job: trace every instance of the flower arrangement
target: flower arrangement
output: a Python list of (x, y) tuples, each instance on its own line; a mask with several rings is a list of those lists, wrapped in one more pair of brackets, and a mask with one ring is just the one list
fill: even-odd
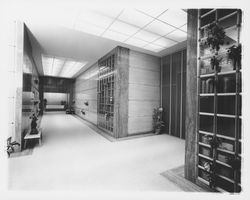
[(222, 71), (221, 70), (220, 63), (222, 59), (222, 58), (217, 56), (213, 56), (212, 58), (211, 56), (210, 63), (211, 67), (214, 71), (214, 69), (218, 72)]
[(161, 132), (162, 128), (163, 127), (165, 126), (163, 120), (162, 122), (162, 117), (163, 109), (161, 106), (160, 108), (156, 108), (154, 109), (153, 118), (153, 128), (155, 133), (158, 134)]
[(205, 43), (209, 46), (214, 50), (219, 51), (220, 47), (220, 45), (223, 45), (224, 43), (225, 36), (225, 32), (223, 28), (218, 26), (217, 23), (212, 23), (206, 28), (207, 34), (207, 38)]
[(240, 65), (241, 67), (241, 52), (242, 48), (240, 43), (238, 46), (234, 45), (228, 48), (227, 51), (227, 59), (232, 61), (233, 63), (233, 67), (234, 71), (236, 68), (237, 63), (239, 67)]
[(11, 139), (12, 141), (12, 137), (9, 137), (7, 140), (7, 147), (6, 151), (8, 155), (9, 158), (10, 156), (10, 154), (14, 152), (15, 152), (15, 146), (20, 146), (20, 143), (19, 143), (15, 141), (12, 142)]

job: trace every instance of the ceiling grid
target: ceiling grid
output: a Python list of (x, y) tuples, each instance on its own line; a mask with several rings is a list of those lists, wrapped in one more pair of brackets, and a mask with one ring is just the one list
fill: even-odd
[[(86, 33), (111, 40), (116, 41), (150, 51), (158, 53), (165, 49), (177, 44), (186, 40), (187, 34), (187, 14), (185, 10), (180, 9), (176, 10), (159, 8), (161, 9), (118, 9), (113, 12), (105, 10), (79, 10), (72, 19), (73, 20), (71, 25), (67, 27), (80, 32)], [(45, 75), (51, 76), (68, 77), (68, 78), (72, 77), (80, 71), (84, 70), (89, 60), (83, 61), (78, 61), (66, 58), (63, 58), (42, 54), (42, 63)]]

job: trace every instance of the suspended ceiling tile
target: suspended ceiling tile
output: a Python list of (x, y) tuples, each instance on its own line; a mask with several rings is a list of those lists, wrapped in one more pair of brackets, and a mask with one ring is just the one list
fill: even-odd
[(139, 29), (138, 27), (131, 25), (128, 24), (120, 21), (116, 21), (110, 26), (109, 30), (110, 30), (122, 33), (126, 35), (131, 35), (137, 32)]
[(138, 47), (142, 47), (148, 44), (148, 42), (144, 41), (134, 37), (133, 37), (129, 39), (125, 42), (125, 43), (130, 45)]
[(74, 29), (80, 31), (91, 34), (100, 36), (105, 30), (105, 28), (100, 27), (86, 23), (81, 22), (77, 22), (75, 25)]
[(158, 52), (164, 49), (164, 48), (158, 45), (152, 44), (153, 43), (149, 44), (143, 47), (143, 48), (154, 52)]
[(95, 12), (100, 14), (100, 15), (112, 18), (116, 18), (117, 17), (122, 13), (123, 13), (124, 8), (123, 10), (123, 8), (119, 8), (111, 9), (107, 7), (108, 8), (102, 9), (98, 9), (92, 10)]
[(149, 23), (153, 20), (152, 17), (150, 17), (137, 11), (134, 9), (125, 9), (121, 15), (120, 15), (118, 19), (127, 23), (140, 27), (142, 27)]
[(149, 42), (151, 42), (155, 40), (160, 37), (159, 35), (143, 30), (140, 31), (133, 36), (135, 37), (142, 40)]
[(167, 10), (167, 9), (159, 7), (155, 8), (145, 8), (135, 9), (150, 16), (155, 17), (153, 18), (157, 17), (165, 11)]
[(166, 38), (162, 37), (152, 43), (153, 44), (158, 45), (162, 47), (167, 48), (176, 44), (178, 43), (176, 42), (175, 42)]
[(86, 12), (82, 12), (79, 16), (78, 15), (77, 22), (79, 21), (80, 22), (84, 22), (101, 27), (103, 28), (107, 28), (114, 20), (114, 18), (108, 17), (99, 13), (92, 11), (84, 11)]
[(126, 35), (113, 31), (107, 30), (102, 36), (106, 38), (108, 38), (112, 40), (123, 42), (125, 40), (130, 36)]
[(180, 27), (180, 29), (186, 32), (187, 32), (187, 24), (185, 24), (185, 25)]
[(187, 13), (184, 11), (180, 9), (168, 9), (165, 13), (160, 16), (159, 17), (158, 19), (163, 21), (176, 27), (179, 27), (187, 23)]
[(187, 39), (187, 33), (184, 32), (180, 30), (176, 29), (176, 30), (167, 35), (166, 36), (166, 37), (176, 41), (179, 42), (181, 42)]
[(154, 21), (147, 26), (146, 25), (145, 30), (161, 35), (165, 35), (170, 32), (174, 30), (175, 30), (175, 28), (160, 21), (156, 20)]

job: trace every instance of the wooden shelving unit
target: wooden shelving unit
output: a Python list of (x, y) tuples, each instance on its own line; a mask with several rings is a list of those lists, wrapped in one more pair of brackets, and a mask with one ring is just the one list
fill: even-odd
[[(231, 62), (227, 58), (227, 49), (233, 45), (240, 45), (241, 10), (235, 9), (201, 9), (199, 12), (199, 25), (198, 62), (198, 100), (199, 104), (198, 113), (198, 162), (197, 166), (198, 170), (198, 176), (197, 180), (209, 186), (215, 190), (222, 192), (241, 192), (241, 172), (240, 165), (242, 157), (241, 152), (241, 67), (238, 63), (235, 68)], [(217, 23), (219, 27), (222, 27), (225, 32), (224, 44), (220, 46), (218, 52), (209, 48), (205, 41), (207, 37), (206, 32), (206, 28), (212, 23)], [(220, 70), (212, 69), (210, 59), (215, 55), (221, 57), (220, 66)]]

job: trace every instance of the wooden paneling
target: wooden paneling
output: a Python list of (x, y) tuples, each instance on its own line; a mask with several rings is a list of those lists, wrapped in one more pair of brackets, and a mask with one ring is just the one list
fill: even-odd
[(129, 84), (129, 100), (131, 100), (136, 101), (134, 100), (143, 101), (159, 101), (160, 99), (160, 89), (159, 85), (158, 87), (144, 85), (134, 84)]
[(154, 56), (139, 52), (130, 50), (129, 64), (130, 68), (140, 68), (144, 70), (156, 71), (160, 72), (160, 59), (158, 57)]
[(143, 116), (141, 117), (147, 116), (151, 116), (152, 118), (153, 112), (153, 108), (157, 108), (155, 107), (159, 106), (159, 101), (136, 101), (130, 100), (129, 108), (129, 117), (136, 117)]
[(128, 96), (129, 100), (128, 105), (129, 109), (128, 110), (128, 134), (132, 135), (133, 134), (144, 133), (152, 131), (152, 121), (153, 109), (160, 106), (160, 58), (131, 50), (129, 60), (129, 92)]
[(185, 116), (183, 110), (185, 107), (185, 95), (183, 95), (185, 84), (185, 80), (186, 58), (186, 50), (180, 50), (162, 58), (162, 105), (164, 109), (163, 120), (165, 123), (164, 131), (169, 134), (180, 138), (184, 138), (185, 133), (183, 130), (185, 120)]
[(128, 125), (129, 123), (128, 129), (128, 133), (129, 135), (145, 133), (153, 131), (152, 130), (152, 114), (149, 116), (132, 117), (129, 117), (128, 120)]
[(185, 178), (193, 182), (197, 181), (196, 180), (197, 174), (197, 167), (196, 163), (197, 163), (196, 157), (197, 149), (197, 95), (197, 39), (198, 17), (198, 9), (188, 9), (188, 21), (187, 25), (188, 29), (187, 40), (187, 72), (186, 79), (187, 77), (186, 84), (186, 123), (185, 130), (186, 134), (185, 157)]
[(159, 81), (159, 72), (155, 71), (151, 71), (145, 70), (141, 68), (131, 68), (130, 70), (129, 83), (132, 84), (138, 84), (150, 86), (154, 86), (159, 87), (160, 82)]
[(169, 127), (170, 117), (170, 108), (171, 110), (170, 104), (171, 100), (170, 97), (171, 92), (170, 88), (171, 74), (170, 75), (171, 69), (170, 70), (171, 64), (171, 55), (167, 55), (162, 58), (162, 106), (164, 110), (163, 115), (163, 120), (165, 123), (164, 132), (169, 134), (169, 130), (170, 126)]
[[(74, 84), (73, 100), (75, 101), (74, 108), (75, 106), (75, 111), (78, 116), (92, 123), (97, 125), (97, 84), (98, 66), (96, 62), (95, 64), (91, 66), (91, 67), (78, 77), (77, 78)], [(88, 102), (88, 105), (85, 105), (85, 102)]]

